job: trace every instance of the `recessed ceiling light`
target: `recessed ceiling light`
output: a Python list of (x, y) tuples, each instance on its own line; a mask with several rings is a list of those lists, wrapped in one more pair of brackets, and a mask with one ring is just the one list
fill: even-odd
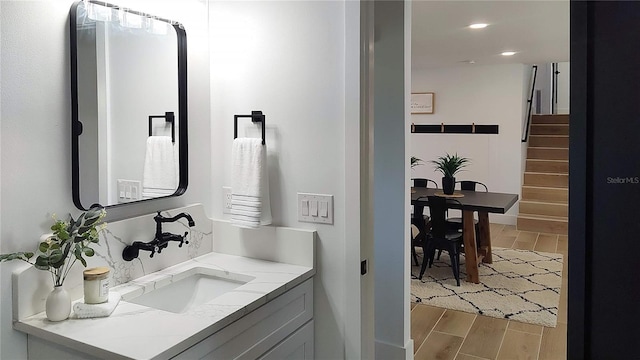
[(480, 29), (485, 28), (489, 25), (488, 24), (482, 23), (477, 23), (469, 25), (469, 28), (474, 29)]
[(514, 51), (505, 51), (501, 53), (501, 55), (506, 56), (512, 56), (516, 54), (516, 52)]

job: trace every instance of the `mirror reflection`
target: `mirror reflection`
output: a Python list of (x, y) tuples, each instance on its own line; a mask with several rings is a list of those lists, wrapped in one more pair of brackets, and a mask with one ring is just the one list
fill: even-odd
[(73, 142), (73, 190), (74, 202), (78, 208), (85, 209), (96, 203), (107, 206), (183, 194), (187, 185), (186, 89), (186, 34), (179, 23), (101, 2), (81, 1), (73, 5), (71, 11), (71, 35)]

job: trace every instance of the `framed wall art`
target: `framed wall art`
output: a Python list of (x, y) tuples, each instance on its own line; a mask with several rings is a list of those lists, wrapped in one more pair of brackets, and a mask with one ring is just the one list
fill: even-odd
[(411, 114), (433, 114), (435, 106), (435, 92), (425, 92), (421, 93), (411, 93)]

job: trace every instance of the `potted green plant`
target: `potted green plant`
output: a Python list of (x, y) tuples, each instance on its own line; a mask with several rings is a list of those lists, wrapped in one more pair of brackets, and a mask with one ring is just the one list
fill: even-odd
[(40, 242), (37, 250), (38, 256), (33, 260), (35, 253), (31, 252), (18, 252), (6, 254), (0, 254), (0, 262), (4, 261), (19, 260), (24, 261), (32, 265), (37, 269), (50, 272), (53, 282), (54, 288), (47, 298), (46, 303), (46, 309), (47, 317), (52, 321), (58, 321), (66, 319), (70, 315), (71, 303), (69, 296), (63, 286), (64, 281), (75, 263), (79, 261), (86, 267), (87, 263), (84, 257), (92, 257), (96, 252), (89, 246), (99, 242), (99, 234), (106, 226), (102, 219), (106, 216), (105, 208), (97, 205), (84, 212), (76, 220), (71, 216), (65, 221), (54, 218), (54, 223), (51, 227), (53, 233), (48, 235), (44, 240)]
[(454, 155), (447, 154), (436, 159), (431, 161), (434, 165), (435, 169), (443, 173), (442, 184), (444, 194), (450, 195), (454, 193), (455, 179), (455, 175), (471, 162), (468, 158), (458, 156), (457, 153)]
[(412, 156), (411, 157), (411, 168), (413, 169), (415, 166), (422, 165), (422, 159)]

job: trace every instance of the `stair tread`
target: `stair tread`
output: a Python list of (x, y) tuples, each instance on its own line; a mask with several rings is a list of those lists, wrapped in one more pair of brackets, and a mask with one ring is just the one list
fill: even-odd
[(547, 172), (545, 173), (540, 173), (542, 174), (559, 175), (569, 175), (569, 173), (567, 172)]
[(532, 121), (531, 126), (563, 126), (567, 127), (570, 125), (566, 123), (533, 123)]
[[(561, 173), (558, 173), (556, 169), (550, 170), (549, 169), (546, 171), (551, 171), (550, 174), (568, 174), (569, 172), (568, 168), (566, 171), (565, 171)], [(537, 161), (541, 159), (539, 159), (527, 159), (527, 161)], [(535, 164), (542, 166), (546, 164)], [(541, 160), (544, 161), (552, 161), (550, 160)], [(568, 160), (567, 162), (566, 160), (565, 163), (569, 164)], [(553, 166), (550, 164), (548, 164), (548, 166)], [(532, 165), (532, 167), (536, 167), (534, 166)], [(544, 172), (543, 170), (542, 172)]]
[(524, 200), (520, 200), (520, 203), (540, 204), (545, 205), (551, 205), (564, 206), (568, 206), (568, 204), (559, 203), (543, 201), (535, 200), (526, 200), (522, 199)]
[(568, 148), (564, 147), (555, 147), (537, 146), (529, 146), (528, 149), (546, 149), (563, 150), (568, 150)]
[(531, 187), (536, 187), (549, 189), (554, 190), (559, 190), (568, 189), (568, 185), (558, 186), (547, 186), (531, 185), (525, 184), (522, 186)]
[(530, 115), (535, 118), (550, 118), (548, 117), (555, 118), (557, 117), (562, 118), (569, 118), (570, 116), (570, 114), (566, 113), (557, 113), (547, 114), (538, 113)]
[(569, 136), (570, 135), (556, 134), (530, 134), (529, 137), (545, 137), (562, 138), (568, 138)]
[(526, 174), (539, 175), (544, 175), (561, 176), (566, 176), (569, 174), (567, 173), (556, 173), (538, 172), (527, 171), (523, 172)]
[(538, 173), (547, 174), (554, 174), (567, 175), (569, 174), (568, 171), (563, 171), (551, 169), (544, 171), (538, 171)]
[(537, 114), (532, 117), (531, 130), (524, 173), (520, 211), (518, 215), (518, 226), (526, 230), (537, 229), (549, 232), (566, 234), (568, 226), (568, 163), (570, 118), (568, 114)]
[(549, 172), (547, 173), (541, 173), (541, 174), (558, 175), (569, 175), (569, 173), (567, 172)]
[(532, 119), (531, 123), (532, 125), (537, 124), (564, 124), (569, 125), (570, 123), (569, 121), (553, 119), (554, 120), (542, 118), (537, 118), (539, 119)]
[[(535, 154), (531, 154), (526, 158), (529, 159), (541, 159), (543, 160), (547, 158), (545, 155), (549, 156), (550, 154), (541, 154), (537, 153)], [(558, 158), (558, 157), (562, 159), (565, 156), (561, 156), (564, 154), (560, 154), (554, 153), (556, 154), (552, 154), (551, 153), (551, 157)]]
[(569, 185), (557, 186), (544, 186), (536, 185), (524, 184), (521, 186), (531, 188), (533, 187), (541, 189), (558, 190), (569, 190)]
[[(526, 188), (544, 189), (550, 188), (546, 186), (528, 185), (524, 185), (521, 187)], [(565, 188), (553, 188), (554, 190), (559, 189), (568, 190)]]
[(539, 220), (546, 220), (562, 222), (568, 222), (568, 217), (557, 216), (543, 215), (535, 214), (523, 213), (519, 213), (518, 218), (534, 219)]
[(539, 217), (533, 216), (518, 216), (517, 225), (517, 230), (533, 231), (543, 233), (557, 234), (568, 235), (568, 221), (566, 220), (544, 219)]
[(558, 162), (564, 162), (568, 163), (569, 161), (570, 160), (562, 159), (527, 159), (527, 161), (541, 161)]

